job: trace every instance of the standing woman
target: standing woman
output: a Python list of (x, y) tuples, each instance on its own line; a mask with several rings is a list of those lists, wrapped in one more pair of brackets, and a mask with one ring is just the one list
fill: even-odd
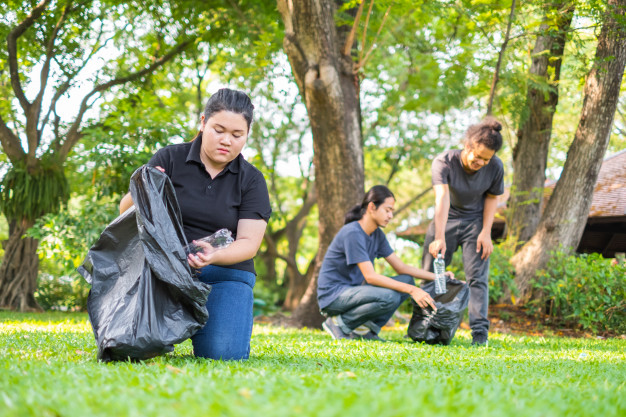
[(496, 154), (502, 147), (501, 125), (496, 119), (489, 117), (479, 123), (470, 126), (466, 132), (463, 149), (448, 150), (437, 156), (432, 163), (432, 182), (435, 193), (435, 216), (428, 228), (424, 243), (423, 268), (432, 270), (433, 259), (441, 253), (447, 266), (459, 246), (462, 250), (464, 271), (470, 289), (469, 312), (469, 323), (472, 330), (473, 345), (487, 345), (489, 325), (488, 313), (489, 297), (489, 258), (493, 250), (491, 230), (497, 208), (497, 197), (504, 192), (504, 174), (503, 163)]
[[(253, 288), (256, 280), (253, 259), (260, 247), (271, 211), (266, 182), (261, 172), (243, 158), (241, 151), (246, 142), (252, 121), (254, 108), (249, 97), (244, 92), (223, 88), (209, 98), (201, 119), (201, 130), (196, 138), (190, 142), (168, 146), (157, 151), (148, 164), (159, 168), (170, 177), (181, 209), (184, 231), (189, 242), (211, 234), (222, 228), (230, 230), (236, 240), (226, 248), (214, 251), (208, 244), (196, 243), (205, 246), (205, 251), (188, 257), (189, 266), (199, 270), (198, 279), (213, 286), (207, 304), (209, 318), (205, 326), (192, 337), (194, 354), (199, 357), (228, 360), (240, 360), (249, 358), (250, 343), (253, 321)], [(120, 202), (120, 214), (132, 206), (132, 199), (128, 193)]]

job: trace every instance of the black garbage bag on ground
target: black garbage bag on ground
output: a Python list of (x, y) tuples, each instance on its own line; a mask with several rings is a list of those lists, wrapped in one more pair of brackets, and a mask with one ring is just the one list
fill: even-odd
[(462, 319), (463, 314), (468, 304), (469, 298), (469, 289), (468, 285), (446, 276), (446, 284), (447, 292), (444, 294), (436, 295), (434, 281), (430, 281), (421, 287), (425, 291), (431, 295), (435, 302), (437, 308), (437, 312), (433, 313), (432, 308), (422, 309), (413, 299), (413, 314), (409, 324), (407, 333), (410, 338), (417, 342), (425, 342), (429, 344), (436, 344), (449, 345)]
[(204, 326), (208, 318), (206, 303), (211, 287), (193, 278), (183, 247), (187, 243), (183, 230), (180, 211), (173, 186), (167, 175), (152, 167), (142, 166), (131, 176), (130, 190), (135, 206), (124, 213), (107, 226), (96, 243), (91, 247), (85, 260), (78, 270), (92, 287), (88, 299), (88, 311), (98, 348), (98, 359), (103, 361), (148, 359), (174, 350), (174, 345), (187, 339)]

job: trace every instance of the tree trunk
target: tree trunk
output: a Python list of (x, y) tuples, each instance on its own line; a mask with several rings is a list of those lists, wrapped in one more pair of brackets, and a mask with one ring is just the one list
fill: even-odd
[(318, 197), (320, 245), (314, 274), (300, 304), (292, 316), (297, 326), (320, 327), (322, 318), (317, 305), (316, 293), (317, 273), (322, 259), (331, 241), (343, 224), (343, 215), (353, 205), (358, 203), (363, 194), (364, 180), (364, 169), (358, 79), (354, 71), (353, 57), (342, 53), (350, 27), (335, 27), (336, 2), (331, 0), (320, 1), (306, 0), (298, 1), (278, 0), (278, 8), (281, 13), (285, 27), (284, 49), (289, 59), (295, 79), (309, 115), (313, 139), (315, 178), (315, 185)]
[(545, 267), (551, 251), (557, 249), (561, 244), (567, 251), (577, 247), (583, 232), (591, 205), (593, 192), (604, 155), (608, 144), (626, 61), (626, 29), (618, 20), (623, 22), (626, 0), (609, 0), (604, 23), (599, 36), (594, 64), (587, 78), (584, 90), (584, 101), (578, 127), (572, 144), (569, 150), (562, 174), (548, 203), (535, 234), (512, 259), (516, 272), (515, 282), (519, 292), (518, 304), (526, 302), (532, 294), (531, 283), (537, 271)]
[(284, 308), (290, 311), (295, 310), (299, 304), (311, 280), (313, 271), (315, 266), (315, 259), (311, 260), (305, 272), (301, 274), (296, 261), (301, 238), (307, 223), (307, 217), (311, 209), (317, 202), (317, 196), (315, 186), (307, 192), (302, 208), (298, 213), (285, 227), (285, 232), (289, 247), (288, 257), (289, 261), (286, 271), (286, 277), (288, 281), (288, 291), (285, 298)]
[[(507, 234), (516, 237), (520, 244), (527, 242), (535, 232), (541, 216), (545, 172), (550, 143), (553, 118), (559, 98), (558, 86), (563, 53), (574, 10), (574, 6), (570, 1), (554, 4), (549, 4), (546, 9), (546, 16), (540, 30), (542, 34), (538, 36), (533, 51), (526, 105), (528, 113), (517, 134), (518, 140), (513, 152), (513, 165), (514, 169), (511, 196), (509, 203), (510, 214), (507, 226)], [(554, 22), (548, 22), (549, 14), (555, 9), (559, 11)], [(549, 84), (550, 90), (547, 94), (544, 86), (537, 85), (537, 82)]]
[(3, 242), (4, 256), (0, 269), (0, 309), (27, 311), (43, 311), (35, 300), (34, 295), (37, 285), (38, 259), (37, 253), (38, 241), (32, 238), (23, 237), (26, 232), (34, 223), (26, 221), (19, 222), (11, 221), (10, 226), (9, 240)]
[(301, 274), (296, 268), (287, 267), (287, 275), (288, 289), (283, 306), (284, 309), (290, 311), (294, 311), (299, 305), (307, 289), (312, 276), (312, 266), (313, 268), (316, 260), (313, 260), (307, 273)]

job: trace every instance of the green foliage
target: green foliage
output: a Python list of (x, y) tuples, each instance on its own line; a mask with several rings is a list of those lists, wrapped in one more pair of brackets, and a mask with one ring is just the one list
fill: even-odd
[(34, 295), (37, 302), (44, 310), (51, 310), (55, 309), (67, 311), (85, 311), (87, 306), (87, 298), (89, 293), (90, 287), (82, 277), (78, 277), (73, 274), (69, 276), (57, 276), (44, 273), (40, 273), (38, 278), (37, 289)]
[(284, 299), (284, 294), (276, 290), (275, 280), (268, 283), (269, 280), (263, 280), (257, 279), (253, 290), (254, 294), (254, 315), (268, 315), (276, 313), (279, 309), (278, 305), (281, 300), (281, 295)]
[[(8, 237), (8, 224), (6, 218), (2, 215), (0, 215), (0, 242), (4, 241), (9, 238)], [(0, 259), (2, 259), (4, 255), (4, 249), (2, 244), (0, 244)]]
[(621, 333), (626, 333), (626, 263), (604, 258), (599, 254), (570, 255), (557, 250), (552, 255), (545, 270), (539, 272), (533, 286), (535, 290), (539, 295), (537, 299), (530, 302), (536, 309), (541, 310), (546, 306), (548, 315), (552, 321), (572, 325), (579, 325), (594, 332), (609, 331)]
[(4, 417), (53, 416), (156, 416), (163, 417), (187, 415), (260, 416), (385, 416), (516, 416), (520, 417), (587, 416), (592, 411), (604, 417), (622, 416), (626, 411), (626, 387), (623, 376), (626, 372), (626, 340), (566, 339), (491, 334), (489, 348), (471, 348), (469, 331), (459, 330), (450, 347), (416, 344), (403, 339), (404, 327), (384, 329), (383, 336), (392, 342), (333, 341), (324, 332), (309, 329), (295, 330), (255, 324), (251, 344), (251, 359), (243, 362), (229, 362), (195, 359), (190, 341), (178, 345), (173, 353), (144, 362), (98, 363), (92, 330), (85, 314), (65, 313), (21, 314), (0, 312), (0, 412)]
[(489, 293), (490, 303), (508, 302), (511, 300), (504, 300), (503, 297), (509, 293), (513, 298), (517, 293), (517, 289), (514, 282), (515, 272), (514, 267), (510, 264), (510, 260), (514, 253), (515, 242), (504, 241), (499, 244), (494, 245), (494, 250), (490, 257), (489, 282)]
[(13, 164), (4, 176), (0, 184), (0, 209), (7, 218), (18, 220), (25, 219), (32, 221), (46, 213), (56, 213), (67, 199), (69, 194), (69, 187), (62, 167), (52, 163), (45, 163), (33, 170), (29, 170), (23, 163)]
[(106, 225), (117, 216), (117, 202), (104, 198), (96, 201), (83, 198), (76, 198), (70, 201), (70, 207), (57, 214), (49, 214), (40, 218), (32, 228), (27, 232), (28, 236), (38, 239), (40, 243), (38, 250), (42, 271), (55, 275), (62, 276), (72, 274), (83, 260), (90, 246), (95, 242)]
[(40, 264), (37, 290), (34, 297), (44, 309), (58, 308), (82, 310), (86, 308), (86, 299), (89, 287), (82, 277), (76, 272), (76, 268), (81, 264), (91, 246), (97, 239), (104, 228), (117, 214), (117, 202), (107, 198), (75, 198), (71, 199), (67, 208), (56, 214), (48, 214), (39, 218), (33, 227), (27, 232), (28, 236), (39, 240), (38, 252)]

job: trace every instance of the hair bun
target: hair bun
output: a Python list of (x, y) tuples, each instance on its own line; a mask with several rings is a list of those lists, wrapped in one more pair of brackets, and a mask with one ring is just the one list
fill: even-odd
[(502, 126), (500, 122), (498, 122), (495, 118), (488, 116), (490, 117), (487, 117), (483, 120), (482, 125), (487, 127), (497, 132), (499, 132), (502, 130)]

